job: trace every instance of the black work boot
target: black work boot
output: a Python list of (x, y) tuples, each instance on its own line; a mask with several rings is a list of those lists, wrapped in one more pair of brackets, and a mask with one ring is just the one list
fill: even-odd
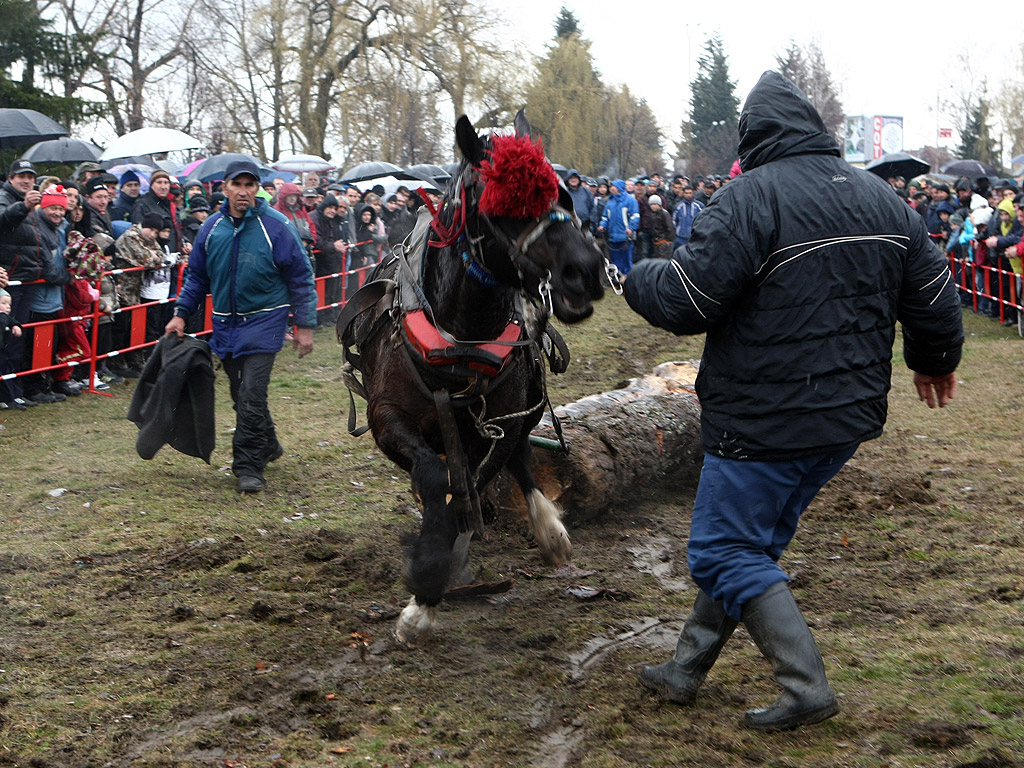
[(747, 712), (743, 721), (746, 727), (763, 732), (786, 730), (819, 722), (831, 717), (839, 711), (837, 699), (827, 680), (821, 654), (786, 582), (777, 582), (761, 595), (745, 603), (743, 609), (743, 623), (763, 655), (772, 663), (775, 679), (784, 690), (775, 703), (768, 707)]
[(690, 615), (686, 619), (678, 640), (674, 657), (661, 665), (644, 667), (639, 676), (642, 684), (659, 693), (664, 699), (685, 705), (692, 704), (698, 690), (738, 623), (726, 614), (721, 601), (715, 602), (700, 590)]

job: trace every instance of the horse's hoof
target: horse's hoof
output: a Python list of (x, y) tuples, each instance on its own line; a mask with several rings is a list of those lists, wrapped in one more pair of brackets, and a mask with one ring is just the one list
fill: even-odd
[(535, 539), (546, 562), (556, 566), (569, 562), (571, 558), (572, 546), (567, 532), (560, 519), (562, 511), (558, 505), (547, 498), (538, 488), (527, 495), (527, 502)]
[(400, 644), (410, 647), (414, 647), (425, 640), (432, 632), (436, 618), (437, 606), (422, 606), (417, 603), (415, 597), (411, 597), (409, 602), (400, 614), (396, 628), (396, 638)]

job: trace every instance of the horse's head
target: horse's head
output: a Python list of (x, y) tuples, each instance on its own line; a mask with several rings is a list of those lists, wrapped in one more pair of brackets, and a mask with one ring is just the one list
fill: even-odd
[(449, 191), (464, 205), (470, 269), (474, 262), (488, 275), (506, 285), (519, 288), (541, 302), (563, 322), (572, 323), (588, 318), (593, 310), (592, 302), (603, 295), (604, 260), (600, 250), (588, 232), (584, 232), (574, 212), (572, 200), (539, 145), (533, 143), (525, 113), (521, 109), (515, 119), (515, 136), (479, 136), (466, 116), (461, 117), (456, 126), (457, 143), (465, 159)]

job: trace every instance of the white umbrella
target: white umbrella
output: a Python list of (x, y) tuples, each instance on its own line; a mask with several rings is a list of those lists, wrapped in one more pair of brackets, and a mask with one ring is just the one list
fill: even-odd
[(314, 155), (294, 153), (282, 155), (270, 166), (275, 170), (297, 173), (313, 173), (322, 172), (334, 169), (336, 166), (323, 158)]
[(202, 142), (181, 131), (164, 128), (153, 127), (136, 130), (114, 139), (102, 154), (100, 159), (105, 160), (181, 150), (199, 148), (203, 146)]

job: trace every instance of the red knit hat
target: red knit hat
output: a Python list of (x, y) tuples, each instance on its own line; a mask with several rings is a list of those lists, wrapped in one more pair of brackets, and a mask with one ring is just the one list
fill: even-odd
[(68, 207), (68, 200), (63, 186), (59, 185), (55, 186), (51, 186), (44, 191), (41, 201), (40, 206), (44, 209), (54, 205), (61, 205), (66, 211)]

